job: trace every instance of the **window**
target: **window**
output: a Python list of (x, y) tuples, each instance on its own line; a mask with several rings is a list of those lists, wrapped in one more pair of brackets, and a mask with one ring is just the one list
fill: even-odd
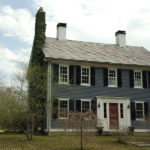
[(117, 87), (117, 70), (115, 69), (109, 69), (108, 72), (108, 86), (111, 87)]
[(61, 99), (63, 100), (59, 100), (59, 119), (64, 119), (69, 117), (69, 100), (65, 100)]
[(103, 104), (104, 108), (104, 118), (107, 118), (107, 103), (105, 103)]
[(123, 108), (123, 104), (121, 102), (120, 107), (120, 118), (124, 118), (124, 115), (123, 110), (124, 112)]
[(144, 103), (142, 102), (136, 102), (136, 106), (135, 104), (136, 108), (136, 119), (139, 120), (143, 120), (144, 118)]
[(81, 84), (84, 85), (90, 85), (90, 67), (82, 67), (81, 70)]
[(82, 100), (81, 111), (84, 112), (91, 112), (91, 101), (89, 100)]
[(137, 88), (142, 88), (143, 87), (142, 82), (142, 71), (134, 71), (134, 87)]
[(65, 65), (60, 65), (59, 68), (59, 83), (63, 83), (68, 84), (69, 82), (69, 67)]

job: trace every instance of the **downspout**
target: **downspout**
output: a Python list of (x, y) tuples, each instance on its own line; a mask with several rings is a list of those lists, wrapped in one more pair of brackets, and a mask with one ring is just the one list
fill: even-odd
[(47, 131), (48, 135), (50, 135), (51, 127), (51, 115), (52, 117), (51, 112), (51, 108), (52, 94), (52, 76), (51, 78), (52, 72), (52, 66), (50, 62), (48, 62), (48, 66), (47, 70), (48, 68), (47, 75)]

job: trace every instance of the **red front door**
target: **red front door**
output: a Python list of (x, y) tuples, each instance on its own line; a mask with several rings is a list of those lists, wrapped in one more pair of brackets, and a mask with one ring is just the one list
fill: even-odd
[(118, 104), (116, 103), (110, 103), (109, 106), (109, 125), (110, 129), (118, 129), (119, 127), (118, 113)]

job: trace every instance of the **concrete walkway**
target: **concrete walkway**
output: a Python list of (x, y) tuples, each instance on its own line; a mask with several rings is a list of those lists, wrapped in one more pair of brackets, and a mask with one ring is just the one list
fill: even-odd
[(150, 143), (148, 142), (126, 142), (131, 145), (135, 145), (141, 147), (150, 147)]

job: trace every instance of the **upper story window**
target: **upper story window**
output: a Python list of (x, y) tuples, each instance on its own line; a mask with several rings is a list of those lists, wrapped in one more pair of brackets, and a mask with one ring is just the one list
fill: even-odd
[(69, 100), (65, 100), (61, 99), (60, 101), (59, 99), (59, 117), (60, 119), (64, 119), (69, 117)]
[(84, 85), (90, 85), (90, 67), (81, 67), (81, 84)]
[(137, 88), (142, 88), (143, 87), (142, 82), (142, 71), (134, 71), (134, 87)]
[(65, 65), (60, 65), (59, 68), (59, 83), (63, 83), (68, 84), (69, 82), (69, 66)]
[(144, 102), (136, 102), (136, 106), (135, 104), (136, 110), (136, 119), (139, 120), (143, 120), (144, 118)]
[(117, 87), (117, 69), (109, 69), (108, 72), (108, 86), (111, 87)]

